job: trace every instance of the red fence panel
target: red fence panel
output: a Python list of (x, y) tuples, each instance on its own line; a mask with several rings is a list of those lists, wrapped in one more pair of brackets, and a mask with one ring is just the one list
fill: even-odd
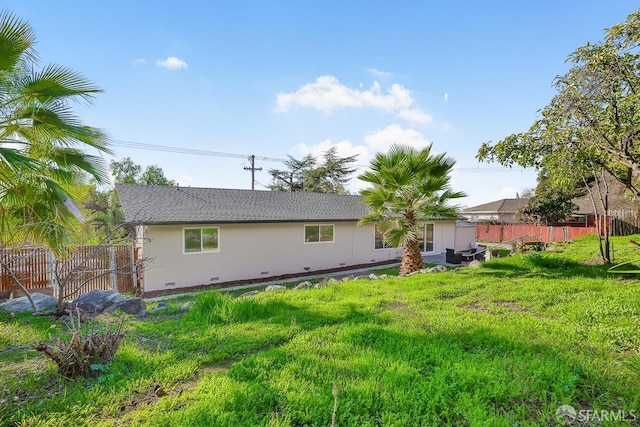
[(570, 240), (589, 234), (596, 234), (598, 230), (594, 227), (556, 227), (528, 224), (478, 224), (476, 227), (476, 240), (485, 242), (504, 243), (514, 242), (520, 240), (538, 241), (546, 243)]

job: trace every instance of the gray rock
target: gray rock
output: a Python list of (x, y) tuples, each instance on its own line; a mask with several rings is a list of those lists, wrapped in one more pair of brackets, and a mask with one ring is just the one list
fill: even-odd
[(252, 290), (254, 291), (249, 291), (242, 294), (237, 297), (239, 298), (248, 297), (253, 296), (258, 294), (260, 292), (257, 290)]
[(188, 310), (194, 303), (193, 301), (187, 301), (179, 308), (183, 311), (184, 311)]
[(159, 302), (156, 308), (166, 308), (168, 307), (168, 303), (165, 301), (161, 301), (163, 302)]
[(108, 308), (112, 306), (125, 301), (126, 297), (114, 290), (93, 290), (81, 295), (74, 300), (72, 304), (73, 309), (78, 308), (79, 310), (88, 314), (99, 314), (103, 312)]
[(386, 278), (390, 277), (386, 274), (382, 274), (377, 277), (382, 280), (384, 279), (388, 279)]
[(285, 286), (279, 285), (270, 285), (265, 288), (265, 292), (282, 291), (283, 291), (287, 289)]
[(340, 280), (343, 282), (345, 282), (353, 279), (353, 276), (347, 276), (349, 277), (344, 277)]
[(428, 269), (425, 268), (418, 271), (423, 274), (428, 273), (432, 273), (434, 270), (432, 268), (428, 268)]
[(375, 274), (376, 273), (373, 273), (369, 274), (368, 278), (372, 280), (375, 280), (379, 278), (380, 277)]
[(447, 267), (443, 265), (437, 265), (433, 268), (438, 272), (444, 272), (448, 271)]
[(303, 281), (296, 285), (293, 289), (294, 290), (309, 289), (313, 287), (313, 284), (309, 281)]
[[(5, 311), (17, 313), (32, 311), (34, 311), (27, 297), (25, 296), (10, 300), (0, 306)], [(41, 293), (32, 293), (31, 296), (39, 311), (44, 311), (53, 308), (57, 306), (57, 299), (49, 295)]]
[(481, 262), (477, 260), (474, 260), (469, 263), (468, 267), (473, 268), (480, 268), (481, 266)]
[(144, 309), (139, 312), (135, 313), (136, 317), (141, 318), (145, 317), (149, 314), (146, 309)]
[(110, 307), (115, 307), (114, 311), (115, 310), (120, 310), (125, 313), (138, 315), (144, 311), (146, 315), (146, 302), (140, 298), (131, 298), (109, 307), (109, 310), (112, 311)]

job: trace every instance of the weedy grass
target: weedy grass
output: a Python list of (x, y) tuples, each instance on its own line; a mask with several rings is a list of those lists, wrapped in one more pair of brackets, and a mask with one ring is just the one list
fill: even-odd
[[(615, 275), (590, 260), (598, 256), (596, 239), (586, 238), (572, 244), (558, 245), (553, 252), (530, 253), (490, 260), (480, 268), (380, 280), (355, 280), (310, 290), (263, 293), (243, 299), (215, 291), (199, 292), (188, 312), (182, 314), (174, 307), (143, 319), (128, 319), (129, 333), (110, 366), (96, 379), (66, 380), (56, 375), (54, 366), (23, 347), (29, 343), (66, 332), (54, 320), (24, 316), (0, 318), (0, 381), (0, 424), (34, 426), (86, 425), (209, 426), (330, 426), (335, 416), (335, 426), (536, 426), (559, 425), (554, 413), (562, 403), (586, 410), (631, 411), (640, 417), (640, 284), (634, 276)], [(614, 239), (618, 260), (640, 258), (640, 250), (625, 248), (627, 238)], [(601, 420), (600, 425), (620, 425), (618, 420)]]

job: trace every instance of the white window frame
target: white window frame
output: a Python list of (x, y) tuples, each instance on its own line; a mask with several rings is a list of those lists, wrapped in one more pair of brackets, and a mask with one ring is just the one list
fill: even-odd
[[(183, 255), (203, 254), (210, 253), (216, 253), (220, 252), (221, 243), (220, 228), (219, 226), (202, 226), (198, 227), (182, 227), (182, 249)], [(186, 245), (185, 232), (188, 230), (200, 230), (200, 246), (201, 246), (199, 251), (192, 251), (190, 252), (186, 251)], [(217, 249), (202, 249), (202, 229), (217, 229)]]
[[(323, 244), (334, 243), (335, 241), (335, 233), (336, 229), (334, 224), (304, 224), (303, 229), (303, 240), (304, 244)], [(318, 238), (320, 239), (321, 234), (320, 231), (320, 227), (326, 227), (328, 226), (332, 227), (333, 230), (332, 235), (332, 240), (330, 241), (322, 241), (320, 240), (316, 242), (316, 241), (311, 242), (306, 240), (306, 231), (307, 227), (318, 227)]]
[(397, 249), (392, 246), (388, 245), (388, 244), (384, 239), (384, 237), (382, 240), (383, 244), (383, 248), (376, 248), (376, 234), (378, 234), (377, 227), (374, 223), (373, 232), (373, 239), (374, 251), (379, 251), (395, 249)]

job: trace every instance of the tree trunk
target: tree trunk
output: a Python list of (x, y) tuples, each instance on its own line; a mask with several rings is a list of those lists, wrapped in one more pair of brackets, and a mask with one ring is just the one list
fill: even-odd
[(417, 240), (412, 240), (404, 245), (403, 254), (401, 263), (400, 268), (400, 275), (406, 275), (411, 273), (422, 269), (424, 265), (422, 255), (420, 251), (419, 244)]

